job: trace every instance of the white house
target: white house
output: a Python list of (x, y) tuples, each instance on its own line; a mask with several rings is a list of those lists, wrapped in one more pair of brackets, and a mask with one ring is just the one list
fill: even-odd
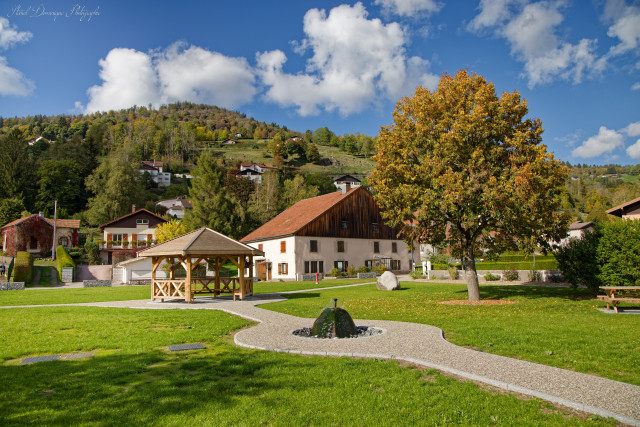
[(404, 242), (398, 236), (398, 230), (386, 226), (380, 214), (380, 210), (369, 191), (362, 187), (352, 189), (347, 187), (345, 190), (303, 200), (297, 203), (242, 239), (240, 241), (264, 252), (265, 256), (255, 258), (256, 268), (255, 277), (263, 280), (280, 279), (300, 279), (303, 274), (327, 274), (334, 268), (345, 272), (349, 266), (355, 267), (384, 265), (387, 269), (397, 271), (409, 271), (413, 261), (419, 262), (419, 252), (412, 253)]
[(173, 198), (161, 200), (156, 202), (156, 206), (161, 206), (166, 209), (166, 215), (171, 216), (182, 219), (184, 216), (186, 209), (191, 209), (192, 207), (191, 203), (183, 196), (178, 196)]
[(140, 173), (149, 173), (154, 183), (160, 186), (168, 187), (171, 183), (171, 173), (163, 172), (164, 163), (156, 160), (150, 161), (143, 161), (140, 167)]
[(361, 185), (361, 181), (354, 177), (350, 175), (344, 175), (334, 179), (334, 184), (338, 190), (344, 190), (348, 185), (350, 189), (351, 188), (357, 187)]

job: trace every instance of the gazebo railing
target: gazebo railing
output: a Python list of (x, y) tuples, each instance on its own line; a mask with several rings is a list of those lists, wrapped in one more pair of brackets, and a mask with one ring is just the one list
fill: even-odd
[(152, 283), (153, 288), (152, 299), (177, 298), (185, 298), (186, 290), (185, 288), (186, 284), (186, 280), (180, 280), (173, 279), (169, 280), (153, 280)]

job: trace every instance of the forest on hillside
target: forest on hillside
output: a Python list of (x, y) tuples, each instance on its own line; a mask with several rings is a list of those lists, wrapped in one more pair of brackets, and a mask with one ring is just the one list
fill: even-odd
[[(302, 133), (289, 130), (285, 127), (258, 121), (239, 113), (210, 106), (187, 103), (176, 103), (153, 110), (143, 107), (87, 115), (33, 116), (22, 118), (0, 118), (0, 225), (38, 210), (52, 217), (54, 200), (58, 200), (58, 218), (80, 218), (83, 224), (95, 226), (128, 213), (133, 205), (155, 211), (155, 201), (191, 193), (191, 183), (185, 178), (172, 177), (172, 185), (166, 188), (158, 187), (148, 175), (139, 172), (142, 160), (154, 159), (165, 162), (164, 171), (175, 173), (193, 173), (203, 155), (214, 151), (215, 163), (220, 172), (219, 180), (224, 191), (248, 212), (260, 204), (259, 197), (269, 195), (273, 200), (265, 203), (269, 207), (245, 220), (249, 228), (257, 226), (290, 205), (296, 197), (317, 195), (335, 190), (331, 175), (307, 174), (299, 177), (298, 167), (307, 163), (320, 163), (329, 159), (321, 159), (317, 146), (335, 147), (346, 155), (368, 157), (375, 153), (375, 139), (361, 134), (336, 135), (326, 127)], [(232, 161), (219, 155), (228, 137), (237, 140), (239, 145), (248, 146), (279, 167), (273, 177), (264, 177), (272, 188), (261, 191), (252, 183), (239, 182), (232, 174), (239, 166), (238, 160)]]

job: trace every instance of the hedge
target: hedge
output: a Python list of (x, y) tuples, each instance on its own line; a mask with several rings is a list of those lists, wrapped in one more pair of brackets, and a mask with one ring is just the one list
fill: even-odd
[(25, 282), (25, 284), (30, 283), (33, 277), (34, 270), (33, 266), (34, 262), (34, 258), (30, 253), (23, 251), (19, 251), (15, 258), (15, 262), (13, 267), (12, 280), (14, 282)]
[(73, 260), (70, 256), (66, 251), (63, 246), (60, 245), (56, 247), (56, 257), (59, 280), (62, 278), (62, 268), (66, 267), (70, 267), (74, 268), (75, 264)]

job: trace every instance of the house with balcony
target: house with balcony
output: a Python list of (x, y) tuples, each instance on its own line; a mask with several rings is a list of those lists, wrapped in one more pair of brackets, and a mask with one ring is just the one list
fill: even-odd
[(164, 218), (145, 209), (135, 210), (135, 205), (130, 213), (100, 226), (102, 237), (100, 243), (100, 252), (103, 263), (108, 264), (113, 264), (114, 253), (118, 255), (118, 252), (127, 251), (131, 253), (131, 257), (135, 256), (135, 252), (141, 248), (149, 247), (155, 241), (155, 227), (168, 221)]
[(298, 279), (307, 274), (327, 274), (334, 268), (344, 272), (351, 266), (355, 268), (362, 266), (373, 268), (380, 264), (393, 271), (410, 271), (412, 260), (419, 259), (419, 252), (412, 253), (399, 235), (399, 231), (386, 225), (381, 216), (380, 210), (369, 191), (363, 187), (350, 188), (346, 186), (343, 190), (300, 201), (245, 237), (240, 241), (265, 253), (265, 255), (254, 258), (256, 270), (254, 276), (262, 280)]

